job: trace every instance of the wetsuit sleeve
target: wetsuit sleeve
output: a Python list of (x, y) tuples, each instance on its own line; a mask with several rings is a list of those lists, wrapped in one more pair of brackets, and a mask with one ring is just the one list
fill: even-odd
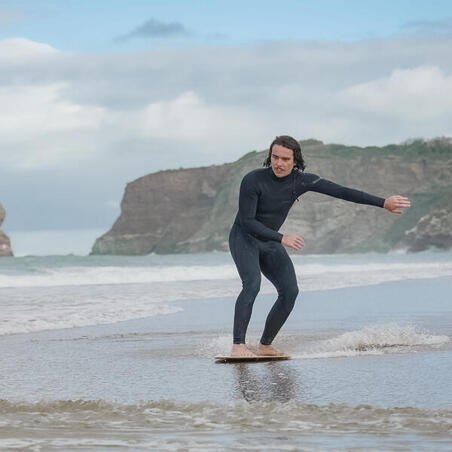
[(251, 176), (248, 175), (243, 178), (240, 188), (239, 201), (239, 212), (240, 224), (245, 230), (247, 232), (258, 238), (281, 242), (283, 234), (269, 228), (256, 219), (257, 205), (259, 196), (257, 190), (257, 188)]
[(326, 179), (321, 178), (314, 174), (305, 174), (306, 177), (303, 183), (304, 187), (304, 191), (311, 191), (320, 193), (352, 202), (380, 207), (384, 207), (385, 199), (365, 192), (343, 186), (340, 185)]

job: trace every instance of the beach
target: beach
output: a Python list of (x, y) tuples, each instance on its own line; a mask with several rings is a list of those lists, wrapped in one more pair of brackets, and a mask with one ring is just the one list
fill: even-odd
[[(452, 94), (452, 1), (339, 2), (335, 1), (114, 1), (2, 0), (0, 10), (0, 452), (398, 452), (403, 451), (452, 452)], [(285, 355), (245, 362), (222, 362), (221, 355), (274, 352), (270, 344)]]
[[(450, 299), (452, 284), (452, 253), (423, 253), (415, 255), (293, 256), (301, 291), (291, 316), (274, 342), (293, 357), (288, 361), (231, 365), (215, 363), (214, 356), (230, 351), (233, 308), (240, 283), (227, 253), (213, 253), (204, 255), (126, 257), (41, 257), (7, 258), (0, 263), (0, 305), (4, 314), (0, 326), (2, 354), (0, 360), (0, 450), (57, 450), (292, 450), (451, 450), (452, 396), (450, 373), (452, 361), (452, 306)], [(265, 282), (255, 304), (247, 337), (252, 347), (257, 345), (265, 318), (276, 296), (272, 287)]]

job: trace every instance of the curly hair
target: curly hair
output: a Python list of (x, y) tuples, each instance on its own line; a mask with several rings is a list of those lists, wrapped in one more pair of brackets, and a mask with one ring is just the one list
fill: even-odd
[(282, 135), (284, 136), (278, 136), (274, 139), (269, 148), (269, 153), (267, 157), (264, 161), (263, 166), (267, 167), (271, 166), (271, 161), (272, 147), (275, 145), (279, 145), (292, 150), (294, 158), (295, 163), (295, 167), (304, 172), (306, 166), (301, 152), (301, 148), (299, 143), (292, 137)]

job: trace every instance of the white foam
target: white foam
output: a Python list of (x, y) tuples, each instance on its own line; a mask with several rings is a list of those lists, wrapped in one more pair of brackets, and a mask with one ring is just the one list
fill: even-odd
[(85, 267), (43, 268), (36, 272), (25, 274), (0, 274), (0, 287), (48, 287), (82, 285), (119, 284), (182, 281), (209, 280), (217, 280), (232, 279), (236, 277), (236, 269), (231, 265), (203, 266), (152, 266), (148, 267), (128, 266), (105, 266)]
[[(302, 442), (304, 450), (330, 450), (332, 444), (346, 444), (341, 450), (355, 450), (363, 438), (371, 438), (372, 444), (371, 450), (386, 450), (395, 448), (436, 450), (435, 445), (448, 444), (452, 414), (451, 410), (425, 409), (410, 406), (385, 408), (368, 404), (355, 406), (344, 403), (320, 405), (292, 400), (283, 403), (275, 401), (241, 400), (225, 403), (206, 401), (197, 402), (168, 400), (160, 400), (128, 404), (99, 400), (63, 400), (27, 402), (0, 400), (1, 419), (16, 431), (28, 432), (26, 438), (11, 438), (0, 439), (0, 448), (19, 450), (114, 450), (225, 450), (225, 445), (228, 450), (299, 450)], [(138, 434), (150, 431), (150, 425), (156, 434)], [(234, 440), (225, 443), (225, 436)], [(244, 381), (240, 386), (251, 386)], [(405, 438), (414, 438), (408, 444)], [(422, 442), (423, 437), (428, 438), (428, 442)], [(64, 436), (54, 432), (65, 432)], [(383, 441), (377, 441), (381, 436)]]
[[(57, 268), (42, 267), (15, 274), (0, 272), (0, 288), (13, 287), (43, 287), (114, 284), (190, 281), (213, 281), (238, 280), (237, 270), (233, 264), (221, 265), (133, 266), (77, 266)], [(296, 262), (295, 269), (298, 279), (304, 290), (321, 290), (375, 284), (388, 281), (395, 281), (409, 279), (420, 279), (452, 276), (452, 262), (434, 263), (430, 262), (406, 263), (393, 263), (389, 262), (365, 264), (361, 263), (353, 264), (304, 264)]]
[(452, 276), (452, 262), (434, 263), (429, 262), (413, 263), (399, 263), (383, 262), (385, 263), (324, 265), (320, 264), (305, 265), (305, 266), (296, 265), (296, 270), (298, 279), (301, 284), (303, 289), (307, 291), (316, 290), (326, 290), (350, 287), (354, 287), (379, 284), (384, 282), (397, 281), (411, 279), (425, 279), (436, 278), (446, 276)]
[(399, 325), (395, 323), (388, 323), (369, 326), (359, 330), (347, 332), (335, 337), (313, 344), (308, 351), (295, 355), (294, 357), (308, 359), (340, 357), (347, 357), (368, 354), (382, 354), (388, 351), (408, 347), (427, 345), (440, 345), (449, 341), (449, 337), (444, 335), (433, 335), (413, 325)]
[[(92, 265), (93, 260), (89, 259), (76, 261), (86, 265), (67, 265), (73, 261), (67, 260), (60, 264), (52, 258), (7, 260), (8, 266), (0, 267), (0, 308), (5, 314), (0, 321), (0, 334), (34, 331), (109, 323), (175, 312), (174, 301), (192, 299), (205, 299), (219, 297), (236, 297), (242, 288), (236, 269), (227, 254), (214, 257), (202, 257), (202, 266), (190, 256), (162, 259), (166, 265), (155, 265), (162, 261), (151, 256), (148, 261), (130, 259), (112, 258), (108, 260), (119, 265)], [(425, 262), (407, 262), (405, 256), (402, 262), (385, 261), (375, 262), (377, 258), (369, 257), (370, 264), (362, 261), (368, 256), (322, 257), (309, 257), (295, 256), (294, 260), (298, 281), (302, 291), (325, 290), (357, 286), (365, 286), (390, 281), (432, 278), (452, 275), (452, 259), (448, 257), (441, 262), (432, 262), (432, 256), (427, 256)], [(275, 288), (263, 277), (261, 288), (262, 294), (275, 293)], [(140, 286), (133, 295), (123, 288), (131, 285)], [(99, 295), (79, 295), (88, 291), (99, 291)], [(177, 265), (168, 265), (172, 258)]]
[(11, 299), (9, 304), (2, 303), (5, 314), (0, 320), (0, 335), (37, 332), (39, 331), (107, 324), (140, 318), (174, 313), (182, 310), (181, 307), (164, 303), (151, 295), (129, 295), (118, 293), (104, 296), (100, 295), (91, 297), (83, 294), (76, 296), (47, 295), (44, 302), (37, 300), (20, 304)]

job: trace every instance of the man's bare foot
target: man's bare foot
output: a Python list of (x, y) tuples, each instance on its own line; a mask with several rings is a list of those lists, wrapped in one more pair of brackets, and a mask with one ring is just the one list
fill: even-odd
[(287, 354), (277, 349), (273, 346), (271, 345), (267, 345), (259, 344), (257, 353), (261, 356), (288, 356)]
[(254, 352), (250, 351), (246, 345), (247, 344), (233, 344), (231, 352), (231, 356), (234, 357), (255, 357), (257, 356)]

